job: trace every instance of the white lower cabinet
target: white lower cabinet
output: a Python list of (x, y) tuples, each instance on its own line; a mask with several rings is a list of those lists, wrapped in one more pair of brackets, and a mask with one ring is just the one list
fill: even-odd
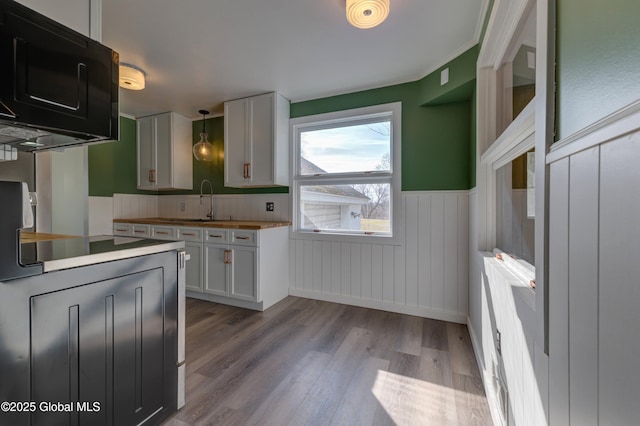
[(229, 289), (229, 296), (244, 300), (259, 301), (257, 272), (258, 266), (257, 249), (254, 247), (230, 246), (230, 262), (229, 266), (230, 272), (229, 280), (230, 284)]
[(259, 231), (229, 229), (219, 230), (205, 230), (204, 256), (205, 260), (204, 269), (204, 292), (210, 294), (255, 302), (259, 302), (257, 269), (258, 271), (258, 254), (257, 247)]
[(228, 249), (228, 245), (209, 244), (205, 244), (204, 251), (205, 262), (204, 269), (205, 285), (204, 292), (210, 294), (222, 296), (228, 296), (229, 292), (228, 277), (228, 270), (226, 261)]
[(190, 256), (190, 260), (186, 263), (186, 278), (185, 287), (187, 291), (191, 291), (202, 292), (203, 288), (203, 230), (200, 228), (188, 228), (178, 227), (176, 230), (176, 239), (185, 241), (185, 251)]
[(205, 257), (204, 273), (205, 293), (257, 302), (258, 298), (257, 275), (257, 251), (255, 247), (215, 244), (205, 243), (204, 249)]
[(186, 262), (185, 274), (186, 276), (185, 287), (187, 291), (193, 291), (202, 292), (203, 287), (202, 272), (203, 247), (201, 243), (185, 242), (185, 252), (190, 256), (190, 260)]
[(204, 285), (202, 293), (189, 293), (193, 297), (258, 310), (264, 310), (286, 297), (289, 292), (289, 231), (288, 227), (277, 227), (257, 230), (204, 228), (204, 242), (203, 277)]
[(214, 228), (176, 227), (169, 226), (114, 223), (114, 235), (151, 237), (156, 239), (177, 240), (185, 241), (185, 251), (191, 257), (186, 266), (186, 284), (187, 296), (258, 310), (264, 310), (287, 296), (289, 287), (288, 267), (288, 227), (282, 227), (254, 230)]

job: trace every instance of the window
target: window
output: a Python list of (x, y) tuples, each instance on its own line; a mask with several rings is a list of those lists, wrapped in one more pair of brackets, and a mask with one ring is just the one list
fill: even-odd
[[(478, 120), (479, 137), (478, 144), (481, 156), (479, 167), (479, 195), (482, 201), (481, 214), (486, 214), (480, 227), (479, 242), (482, 250), (505, 253), (509, 263), (517, 269), (524, 285), (534, 285), (537, 247), (535, 247), (536, 231), (535, 183), (537, 170), (544, 165), (536, 165), (536, 118), (537, 92), (542, 90), (540, 101), (546, 103), (545, 86), (538, 81), (539, 74), (544, 74), (546, 65), (538, 70), (536, 64), (545, 63), (537, 60), (537, 2), (533, 0), (518, 0), (519, 7), (512, 10), (503, 8), (495, 11), (496, 19), (500, 16), (500, 22), (515, 22), (516, 26), (505, 25), (491, 34), (491, 45), (480, 55), (478, 72), (479, 84), (486, 88), (478, 100), (486, 106)], [(504, 44), (505, 36), (510, 42)]]
[(496, 236), (496, 247), (507, 253), (525, 261), (531, 265), (535, 264), (534, 234), (535, 228), (535, 208), (532, 195), (533, 183), (533, 162), (534, 154), (533, 149), (496, 170), (496, 215), (497, 219)]
[(303, 117), (291, 120), (294, 151), (293, 179), (294, 211), (293, 217), (295, 235), (302, 238), (336, 239), (336, 235), (358, 238), (385, 238), (392, 241), (398, 233), (396, 225), (400, 179), (399, 167), (401, 103), (394, 103), (325, 114)]

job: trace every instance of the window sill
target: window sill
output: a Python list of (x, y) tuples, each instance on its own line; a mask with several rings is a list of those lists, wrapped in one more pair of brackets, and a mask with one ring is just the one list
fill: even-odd
[(398, 246), (402, 245), (402, 241), (396, 236), (385, 236), (344, 234), (324, 232), (300, 231), (291, 231), (290, 238), (304, 240), (327, 241), (338, 242), (367, 244), (380, 245), (389, 245)]
[(504, 265), (525, 284), (524, 286), (535, 290), (535, 267), (522, 259), (515, 258), (507, 253), (498, 249), (494, 249), (493, 253), (496, 258), (503, 261)]
[[(492, 288), (500, 286), (508, 285), (510, 292), (513, 296), (513, 302), (524, 329), (526, 329), (528, 334), (532, 336), (536, 336), (537, 325), (536, 318), (536, 297), (535, 292), (529, 285), (529, 281), (525, 279), (509, 265), (503, 261), (496, 258), (494, 253), (486, 252), (483, 255), (483, 261), (484, 267), (487, 272), (488, 285)], [(488, 273), (489, 268), (493, 273)]]

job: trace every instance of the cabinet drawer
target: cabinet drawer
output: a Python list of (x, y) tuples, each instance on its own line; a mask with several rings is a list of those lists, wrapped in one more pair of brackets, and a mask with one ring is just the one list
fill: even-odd
[(205, 228), (204, 230), (205, 236), (204, 238), (206, 242), (211, 243), (228, 243), (229, 239), (229, 233), (227, 229)]
[(160, 226), (151, 226), (151, 238), (162, 239), (173, 240), (177, 239), (176, 237), (177, 231), (176, 233), (176, 228), (172, 227)]
[(253, 246), (257, 246), (257, 231), (247, 230), (231, 230), (231, 239), (230, 244), (238, 245)]
[(187, 241), (196, 241), (200, 242), (203, 241), (203, 229), (199, 228), (178, 228), (177, 239)]
[(132, 224), (131, 227), (131, 231), (130, 235), (134, 236), (135, 237), (145, 238), (150, 236), (150, 225), (136, 224)]
[(126, 236), (130, 235), (131, 231), (131, 227), (129, 224), (115, 223), (113, 225), (113, 235), (119, 235)]

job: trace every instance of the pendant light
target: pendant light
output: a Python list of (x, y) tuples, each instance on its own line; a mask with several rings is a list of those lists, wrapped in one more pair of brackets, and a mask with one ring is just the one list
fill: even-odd
[(199, 110), (198, 112), (203, 115), (203, 128), (200, 134), (200, 141), (194, 145), (192, 150), (194, 157), (199, 161), (213, 161), (213, 145), (207, 141), (208, 135), (206, 132), (205, 123), (205, 116), (209, 114), (209, 111), (203, 110)]

